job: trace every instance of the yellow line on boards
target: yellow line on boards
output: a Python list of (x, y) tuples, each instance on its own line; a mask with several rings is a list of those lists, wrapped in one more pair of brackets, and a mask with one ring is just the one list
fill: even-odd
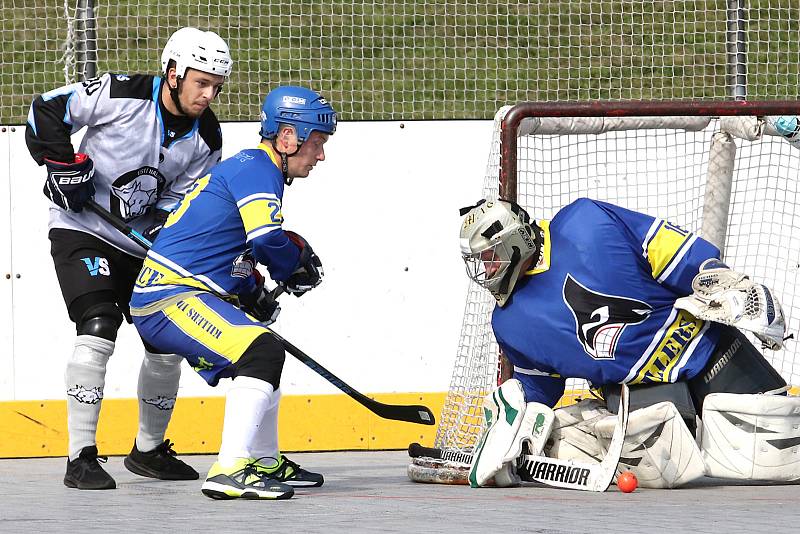
[[(405, 449), (410, 442), (433, 443), (437, 427), (381, 419), (345, 395), (299, 395), (282, 397), (279, 418), (279, 440), (282, 451), (360, 450)], [(0, 458), (66, 456), (68, 438), (65, 400), (0, 402)], [(178, 398), (166, 437), (175, 443), (175, 450), (181, 453), (216, 453), (219, 449), (224, 410), (224, 397)], [(136, 399), (104, 399), (97, 438), (99, 453), (103, 455), (123, 455), (130, 452), (138, 427), (138, 405)], [(439, 418), (446, 393), (403, 393), (369, 395), (380, 402), (392, 404), (424, 404)]]

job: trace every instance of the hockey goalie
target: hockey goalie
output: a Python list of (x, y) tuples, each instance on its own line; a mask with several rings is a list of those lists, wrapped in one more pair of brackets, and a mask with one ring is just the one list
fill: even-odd
[[(487, 425), (470, 459), (468, 482), (474, 487), (490, 485), (507, 486), (519, 483), (521, 453), (594, 464), (613, 452), (608, 447), (619, 421), (617, 414), (622, 383), (629, 387), (629, 415), (618, 469), (633, 471), (642, 487), (673, 489), (704, 476), (782, 481), (800, 479), (797, 446), (800, 440), (800, 399), (786, 395), (787, 385), (743, 332), (751, 332), (766, 350), (780, 350), (785, 338), (785, 321), (781, 306), (771, 290), (725, 265), (716, 246), (672, 223), (610, 204), (583, 198), (563, 207), (552, 220), (534, 220), (516, 203), (492, 198), (462, 210), (460, 244), (468, 275), (497, 299), (491, 325), (499, 346), (513, 368), (513, 375), (483, 402)], [(564, 392), (567, 377), (586, 379), (600, 396), (562, 409), (552, 410)]]

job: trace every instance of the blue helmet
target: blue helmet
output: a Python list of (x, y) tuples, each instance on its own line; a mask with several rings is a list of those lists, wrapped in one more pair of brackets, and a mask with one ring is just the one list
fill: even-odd
[(265, 98), (260, 115), (261, 125), (260, 133), (263, 138), (272, 139), (277, 135), (279, 124), (286, 124), (294, 126), (297, 131), (297, 136), (300, 143), (304, 142), (313, 131), (317, 131), (327, 134), (332, 134), (336, 131), (337, 115), (333, 108), (321, 95), (309, 89), (296, 86), (281, 86), (271, 91)]

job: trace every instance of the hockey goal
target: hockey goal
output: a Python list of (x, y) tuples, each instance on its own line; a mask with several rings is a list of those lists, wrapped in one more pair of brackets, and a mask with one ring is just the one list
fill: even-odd
[[(517, 200), (535, 218), (549, 219), (563, 206), (580, 197), (604, 200), (678, 223), (719, 246), (728, 264), (774, 289), (784, 307), (789, 333), (797, 329), (796, 319), (800, 317), (800, 290), (797, 286), (800, 255), (800, 150), (781, 137), (764, 117), (782, 115), (800, 115), (800, 102), (643, 102), (555, 103), (527, 103), (502, 108), (495, 116), (494, 135), (485, 177), (484, 196)], [(469, 452), (474, 445), (482, 427), (481, 399), (498, 384), (498, 348), (489, 324), (494, 298), (474, 283), (469, 287), (457, 356), (436, 437), (436, 447)], [(782, 351), (765, 351), (765, 355), (790, 384), (800, 384), (800, 360), (796, 341), (789, 340)], [(585, 382), (571, 379), (561, 403), (569, 403), (587, 393)]]

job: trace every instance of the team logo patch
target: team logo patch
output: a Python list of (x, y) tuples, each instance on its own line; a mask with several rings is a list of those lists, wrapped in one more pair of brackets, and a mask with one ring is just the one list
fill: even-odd
[(567, 274), (563, 288), (563, 299), (574, 316), (576, 323), (576, 334), (585, 351), (595, 360), (614, 360), (617, 344), (626, 326), (640, 323), (647, 319), (652, 311), (652, 307), (646, 303), (638, 300), (619, 296), (604, 294), (590, 290), (573, 278), (571, 274)]
[(110, 208), (111, 212), (127, 221), (145, 214), (156, 201), (167, 180), (157, 168), (145, 166), (119, 176), (111, 185)]
[(103, 398), (103, 391), (99, 386), (90, 388), (88, 389), (81, 385), (76, 385), (67, 389), (67, 395), (73, 397), (79, 402), (86, 404), (98, 404)]
[(164, 411), (168, 411), (173, 409), (177, 398), (173, 397), (158, 396), (150, 399), (142, 398), (142, 401), (146, 404), (151, 405), (160, 410)]

